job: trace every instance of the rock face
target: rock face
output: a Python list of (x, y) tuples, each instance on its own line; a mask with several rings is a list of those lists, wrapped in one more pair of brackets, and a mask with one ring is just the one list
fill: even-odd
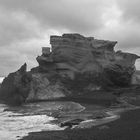
[(23, 65), (17, 72), (9, 74), (7, 78), (3, 82), (1, 88), (0, 95), (6, 99), (8, 97), (12, 97), (11, 100), (17, 100), (14, 98), (19, 98), (21, 102), (25, 101), (50, 99), (54, 99), (63, 97), (79, 95), (86, 94), (86, 92), (93, 92), (97, 90), (104, 90), (110, 87), (127, 87), (134, 83), (133, 77), (136, 71), (135, 64), (136, 59), (140, 58), (140, 57), (134, 54), (129, 53), (125, 53), (120, 51), (115, 52), (114, 48), (117, 42), (117, 41), (98, 40), (91, 37), (85, 37), (79, 34), (64, 34), (61, 36), (50, 36), (50, 43), (53, 48), (42, 47), (42, 55), (36, 58), (39, 65), (38, 67), (34, 68), (29, 72), (26, 72), (26, 65)]
[[(61, 36), (51, 36), (50, 42), (52, 46), (52, 52), (49, 51), (49, 48), (43, 48), (42, 55), (42, 56), (37, 57), (37, 60), (39, 64), (40, 69), (45, 72), (54, 71), (58, 73), (63, 77), (68, 77), (71, 79), (75, 79), (76, 74), (77, 75), (88, 75), (94, 81), (98, 84), (95, 79), (105, 79), (103, 78), (108, 79), (109, 84), (115, 85), (118, 86), (127, 86), (131, 84), (131, 82), (132, 76), (135, 71), (135, 61), (140, 57), (138, 56), (130, 53), (126, 53), (119, 51), (115, 52), (114, 50), (115, 44), (116, 46), (117, 41), (111, 41), (99, 40), (95, 39), (92, 37), (85, 37), (78, 34), (64, 34)], [(100, 74), (100, 78), (99, 77)]]
[(25, 63), (19, 70), (13, 73), (11, 73), (3, 80), (0, 90), (0, 100), (2, 100), (9, 104), (18, 105), (24, 102), (28, 95), (29, 89), (30, 91), (30, 86), (29, 84), (31, 80), (31, 76), (30, 74), (26, 72), (26, 68), (27, 66)]
[(131, 83), (134, 85), (140, 85), (140, 71), (137, 71), (133, 74)]
[(63, 87), (61, 86), (59, 82), (53, 83), (52, 83), (47, 79), (47, 75), (38, 73), (36, 74), (32, 74), (32, 80), (30, 84), (30, 88), (29, 95), (26, 100), (26, 101), (30, 101), (33, 100), (33, 101), (37, 100), (54, 99), (58, 98), (65, 97), (65, 96), (62, 91)]

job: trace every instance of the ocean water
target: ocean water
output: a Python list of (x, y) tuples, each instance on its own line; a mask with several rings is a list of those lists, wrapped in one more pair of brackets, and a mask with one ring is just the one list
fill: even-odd
[(82, 112), (80, 111), (84, 110), (84, 107), (77, 103), (71, 102), (61, 102), (57, 101), (59, 102), (47, 102), (29, 103), (19, 107), (10, 107), (4, 104), (0, 104), (0, 140), (17, 140), (23, 137), (28, 135), (28, 133), (32, 132), (49, 131), (60, 130), (64, 130), (65, 128), (58, 127), (60, 126), (52, 121), (57, 120), (57, 118), (52, 117), (53, 115), (51, 114), (59, 114), (60, 112), (67, 113)]
[[(44, 103), (47, 105), (45, 105), (42, 103), (36, 103), (38, 104), (32, 103), (34, 104), (29, 104), (19, 107), (10, 107), (4, 104), (0, 104), (0, 140), (17, 140), (23, 137), (24, 136), (28, 135), (28, 133), (33, 132), (37, 132), (45, 130), (50, 131), (58, 130), (62, 130), (65, 128), (61, 128), (57, 125), (50, 122), (56, 119), (55, 118), (47, 115), (48, 111), (46, 110), (56, 110), (56, 105), (51, 103)], [(4, 77), (0, 77), (0, 83), (3, 81)]]
[[(29, 112), (31, 109), (32, 108), (31, 105), (26, 107), (29, 108), (24, 110), (24, 107), (17, 108), (13, 111), (7, 110), (9, 107), (3, 104), (0, 104), (0, 140), (16, 140), (23, 137), (24, 136), (28, 135), (29, 132), (37, 132), (45, 130), (51, 131), (54, 130), (63, 130), (58, 125), (54, 124), (51, 123), (52, 120), (56, 120), (54, 119), (56, 118), (50, 117), (44, 113), (40, 114), (37, 114), (37, 111), (35, 112), (32, 111), (31, 113)], [(13, 107), (12, 109), (14, 109)], [(6, 110), (8, 111), (5, 111)]]

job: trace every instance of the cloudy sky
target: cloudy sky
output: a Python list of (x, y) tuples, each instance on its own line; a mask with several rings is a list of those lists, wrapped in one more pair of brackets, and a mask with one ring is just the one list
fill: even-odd
[[(37, 65), (36, 56), (41, 54), (41, 46), (50, 46), (49, 41), (49, 36), (54, 34), (59, 35), (63, 33), (67, 33), (76, 32), (80, 33), (86, 36), (94, 36), (95, 38), (111, 40), (118, 40), (118, 45), (116, 46), (116, 50), (120, 49), (127, 52), (136, 53), (140, 56), (140, 9), (139, 11), (140, 4), (140, 0), (0, 0), (0, 76), (6, 76), (10, 72), (17, 70), (25, 61), (28, 65), (28, 69)], [(136, 61), (137, 69), (140, 69), (140, 61)]]

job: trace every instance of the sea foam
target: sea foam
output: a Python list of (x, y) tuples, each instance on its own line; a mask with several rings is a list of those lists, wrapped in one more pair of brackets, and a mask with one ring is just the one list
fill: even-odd
[(65, 128), (60, 128), (59, 126), (55, 124), (54, 124), (49, 123), (53, 120), (56, 120), (52, 117), (50, 117), (46, 115), (31, 115), (25, 116), (22, 114), (18, 113), (14, 113), (10, 111), (4, 111), (5, 108), (6, 110), (6, 106), (2, 104), (0, 104), (0, 140), (16, 140), (23, 137), (28, 135), (28, 133), (33, 132), (37, 132), (45, 130), (48, 131), (57, 130), (61, 130)]

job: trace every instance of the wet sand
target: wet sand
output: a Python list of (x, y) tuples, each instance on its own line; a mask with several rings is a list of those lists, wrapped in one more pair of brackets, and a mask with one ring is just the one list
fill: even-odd
[(47, 131), (34, 133), (30, 133), (29, 136), (23, 138), (23, 140), (140, 140), (140, 109), (136, 109), (138, 110), (132, 110), (121, 114), (121, 118), (117, 120), (106, 124), (102, 126), (96, 126), (89, 129), (81, 129), (73, 130), (55, 131)]

